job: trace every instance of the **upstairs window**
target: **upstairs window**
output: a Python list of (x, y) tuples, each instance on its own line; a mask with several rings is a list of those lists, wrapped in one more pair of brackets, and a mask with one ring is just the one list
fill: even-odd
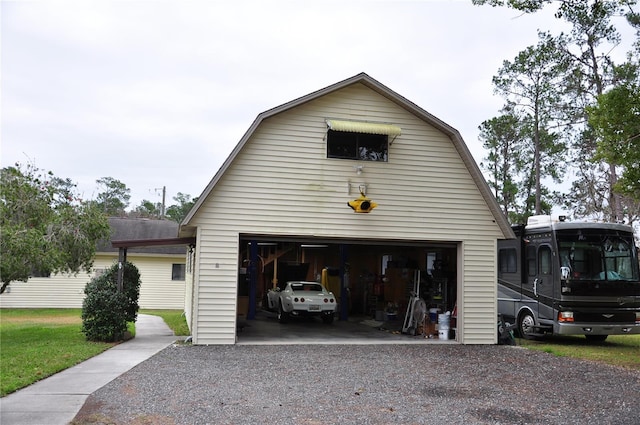
[(369, 161), (379, 161), (386, 162), (388, 159), (388, 135), (358, 133), (328, 130), (327, 143), (327, 157), (332, 158), (347, 159)]
[(349, 159), (354, 160), (388, 162), (388, 148), (393, 142), (402, 132), (401, 128), (393, 124), (327, 119), (326, 121), (328, 129), (327, 134), (327, 158)]

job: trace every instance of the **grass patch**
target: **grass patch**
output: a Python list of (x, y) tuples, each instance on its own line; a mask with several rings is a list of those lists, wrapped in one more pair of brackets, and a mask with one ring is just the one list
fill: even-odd
[(640, 371), (640, 335), (610, 335), (605, 342), (590, 342), (581, 336), (550, 336), (540, 341), (520, 339), (517, 340), (518, 345), (531, 349), (541, 351), (562, 357), (569, 357), (593, 361)]
[(0, 396), (4, 396), (92, 357), (115, 345), (114, 343), (99, 343), (87, 341), (82, 331), (81, 309), (0, 309), (0, 350), (2, 358), (0, 364)]
[(176, 336), (187, 336), (191, 335), (190, 331), (189, 331), (185, 317), (182, 310), (156, 309), (146, 309), (138, 311), (141, 314), (146, 314), (160, 316), (165, 322), (173, 331)]
[[(82, 309), (0, 309), (0, 396), (4, 396), (88, 359), (112, 347), (118, 343), (88, 342), (82, 330)], [(163, 318), (177, 336), (189, 336), (190, 334), (181, 310), (146, 310), (139, 313), (158, 315)], [(135, 336), (135, 323), (128, 323), (128, 331)]]

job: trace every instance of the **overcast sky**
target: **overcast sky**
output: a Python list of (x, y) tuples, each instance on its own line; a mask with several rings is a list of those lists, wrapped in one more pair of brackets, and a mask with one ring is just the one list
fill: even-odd
[(505, 59), (512, 60), (519, 51), (537, 42), (537, 29), (559, 31), (561, 27), (550, 10), (527, 16), (510, 9), (472, 6), (471, 0), (370, 1), (168, 1), (57, 1), (1, 2), (2, 70), (2, 101), (1, 166), (28, 162), (75, 182), (86, 200), (97, 195), (96, 179), (109, 176), (122, 181), (131, 189), (131, 208), (146, 199), (159, 203), (162, 186), (166, 186), (168, 206), (178, 191), (198, 197), (215, 173), (259, 113), (342, 80), (364, 72), (460, 131), (478, 163), (484, 156), (477, 129), (481, 122), (496, 115), (504, 101), (493, 94), (491, 80)]

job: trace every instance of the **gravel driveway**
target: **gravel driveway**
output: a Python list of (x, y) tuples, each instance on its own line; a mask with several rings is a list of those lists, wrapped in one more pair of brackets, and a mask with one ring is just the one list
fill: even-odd
[(434, 345), (272, 345), (198, 346), (174, 345), (142, 363), (90, 396), (75, 420), (76, 424), (430, 424), (640, 424), (640, 373), (579, 360), (564, 358), (511, 346)]

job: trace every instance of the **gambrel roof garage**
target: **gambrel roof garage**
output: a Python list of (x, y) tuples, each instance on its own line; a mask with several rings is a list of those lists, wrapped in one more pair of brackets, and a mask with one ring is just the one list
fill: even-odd
[[(421, 272), (420, 294), (430, 308), (457, 312), (456, 341), (467, 344), (492, 344), (496, 342), (496, 240), (514, 236), (459, 132), (366, 74), (362, 73), (260, 114), (221, 167), (180, 226), (180, 237), (196, 237), (197, 242), (187, 261), (186, 313), (194, 344), (235, 344), (238, 313), (253, 318), (263, 305), (266, 293), (280, 281), (289, 279), (322, 280), (339, 298), (339, 318), (343, 320), (355, 315), (367, 316), (396, 305), (400, 317), (407, 307), (416, 270)], [(377, 206), (368, 213), (357, 213), (348, 204), (364, 195)]]

